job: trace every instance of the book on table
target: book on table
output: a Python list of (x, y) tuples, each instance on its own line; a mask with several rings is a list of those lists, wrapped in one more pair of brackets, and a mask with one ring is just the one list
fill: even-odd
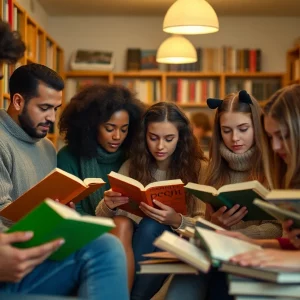
[(141, 216), (144, 216), (143, 212), (139, 209), (140, 202), (144, 202), (152, 207), (160, 208), (154, 204), (153, 200), (157, 200), (166, 205), (171, 207), (178, 213), (185, 215), (187, 214), (187, 210), (185, 192), (183, 183), (180, 179), (161, 181), (154, 182), (147, 185), (145, 187), (138, 181), (129, 177), (112, 171), (108, 175), (109, 182), (112, 190), (120, 193), (124, 196), (130, 197), (129, 203), (120, 206), (120, 208), (133, 214)]
[(61, 260), (65, 258), (88, 243), (115, 227), (113, 220), (109, 218), (96, 217), (90, 216), (82, 216), (74, 210), (64, 205), (47, 198), (46, 200), (36, 207), (28, 214), (7, 230), (7, 232), (31, 231), (34, 233), (33, 238), (28, 241), (14, 244), (14, 246), (21, 248), (27, 248), (37, 246), (48, 242), (58, 238), (63, 238), (66, 242), (48, 258), (55, 260)]
[(244, 221), (253, 220), (273, 220), (274, 218), (268, 214), (263, 211), (259, 209), (253, 204), (253, 200), (256, 198), (264, 199), (268, 194), (270, 192), (261, 184), (257, 181), (247, 181), (249, 182), (238, 183), (225, 185), (218, 189), (218, 190), (211, 186), (203, 185), (192, 183), (188, 183), (185, 187), (186, 190), (204, 202), (211, 204), (215, 210), (217, 210), (222, 207), (225, 206), (229, 209), (235, 205), (235, 204), (239, 204), (241, 207), (246, 206), (248, 211), (247, 215), (243, 219)]
[(55, 169), (34, 186), (19, 197), (10, 204), (0, 211), (0, 216), (5, 218), (14, 222), (18, 221), (35, 207), (45, 200), (45, 198), (57, 199), (60, 203), (65, 204), (72, 202), (77, 203), (104, 185), (106, 183), (100, 178), (87, 178), (83, 180), (80, 179), (74, 175), (55, 167)]

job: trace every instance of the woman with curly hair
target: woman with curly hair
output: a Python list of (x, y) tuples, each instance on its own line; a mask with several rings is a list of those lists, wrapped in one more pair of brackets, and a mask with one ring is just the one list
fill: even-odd
[[(66, 146), (61, 149), (58, 154), (57, 161), (58, 167), (82, 179), (89, 178), (101, 178), (107, 183), (101, 188), (87, 197), (76, 205), (76, 209), (80, 214), (95, 215), (95, 210), (99, 202), (104, 197), (104, 191), (110, 189), (107, 178), (107, 174), (113, 171), (117, 172), (128, 156), (132, 141), (138, 130), (141, 123), (141, 118), (144, 111), (144, 106), (127, 88), (117, 85), (101, 84), (87, 87), (75, 95), (62, 113), (59, 123), (60, 132), (65, 135)], [(117, 236), (124, 244), (127, 239), (127, 231), (131, 230), (132, 225), (128, 220), (121, 217), (115, 217), (114, 220), (117, 226), (111, 233)], [(129, 254), (126, 259), (133, 261), (133, 256)], [(133, 276), (129, 280), (129, 286), (132, 286)], [(133, 265), (129, 261), (127, 265)], [(117, 225), (122, 223), (122, 227)], [(133, 272), (129, 270), (129, 275)]]
[[(206, 164), (206, 160), (193, 133), (188, 119), (182, 111), (173, 103), (161, 102), (150, 107), (144, 115), (140, 132), (134, 144), (135, 148), (130, 157), (120, 168), (119, 173), (135, 179), (146, 185), (152, 182), (173, 179), (181, 179), (185, 184), (189, 182), (203, 182), (203, 172)], [(160, 209), (153, 208), (142, 202), (140, 208), (148, 216), (141, 219), (117, 208), (128, 199), (111, 190), (104, 193), (104, 198), (99, 204), (96, 210), (96, 215), (107, 216), (123, 215), (133, 220), (134, 228), (132, 236), (128, 234), (128, 239), (132, 240), (132, 247), (134, 255), (136, 270), (138, 266), (138, 262), (144, 260), (143, 254), (159, 250), (152, 243), (164, 230), (178, 230), (190, 225), (194, 225), (194, 216), (204, 216), (205, 210), (205, 205), (191, 196), (186, 197), (188, 212), (187, 217), (177, 213), (174, 209), (155, 200), (155, 203)], [(136, 275), (130, 299), (150, 299), (161, 287), (166, 277), (162, 275)]]

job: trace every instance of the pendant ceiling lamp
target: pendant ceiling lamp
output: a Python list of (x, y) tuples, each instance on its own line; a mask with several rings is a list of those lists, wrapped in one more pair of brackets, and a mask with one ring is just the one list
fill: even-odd
[(218, 18), (215, 11), (209, 3), (205, 0), (176, 0), (173, 4), (168, 10), (164, 18), (163, 25), (163, 31), (170, 33), (191, 35), (196, 34), (205, 34), (217, 32), (219, 29), (219, 25)]
[(165, 40), (160, 46), (157, 52), (156, 60), (158, 63), (177, 64), (188, 63), (192, 63), (197, 61), (197, 55), (196, 50), (193, 45), (189, 40), (182, 36), (178, 35), (173, 35)]

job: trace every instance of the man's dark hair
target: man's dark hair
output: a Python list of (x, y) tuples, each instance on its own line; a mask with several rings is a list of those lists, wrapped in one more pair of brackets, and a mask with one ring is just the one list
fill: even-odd
[(0, 61), (6, 62), (12, 64), (16, 63), (19, 59), (23, 57), (26, 47), (24, 43), (21, 38), (20, 34), (16, 31), (11, 31), (10, 25), (7, 23), (0, 20)]
[(56, 72), (49, 68), (43, 65), (39, 64), (30, 64), (28, 65), (24, 65), (16, 69), (12, 74), (9, 81), (9, 87), (11, 99), (17, 93), (21, 95), (27, 103), (31, 99), (38, 96), (38, 84), (42, 83), (51, 88), (57, 91), (62, 91), (64, 88), (64, 84), (63, 80)]

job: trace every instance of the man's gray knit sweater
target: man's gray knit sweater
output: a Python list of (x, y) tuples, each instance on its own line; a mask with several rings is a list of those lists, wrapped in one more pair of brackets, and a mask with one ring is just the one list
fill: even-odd
[(56, 152), (54, 147), (50, 141), (46, 138), (42, 139), (36, 139), (31, 137), (9, 116), (5, 110), (0, 110), (0, 210), (18, 198), (18, 197), (31, 188), (52, 171), (56, 166)]

